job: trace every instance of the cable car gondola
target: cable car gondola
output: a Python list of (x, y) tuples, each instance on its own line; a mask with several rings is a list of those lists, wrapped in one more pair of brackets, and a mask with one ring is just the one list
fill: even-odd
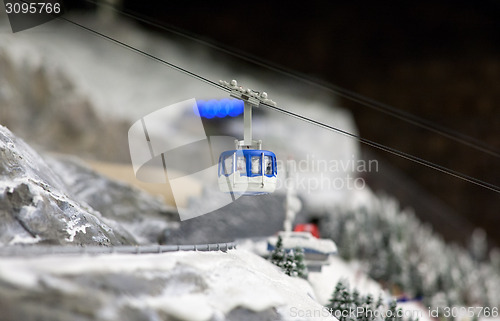
[(231, 90), (231, 96), (244, 101), (244, 140), (240, 141), (235, 141), (235, 150), (224, 151), (219, 157), (218, 174), (218, 181), (219, 189), (223, 192), (244, 195), (260, 195), (274, 192), (277, 180), (277, 163), (275, 154), (272, 151), (262, 150), (262, 141), (256, 141), (252, 140), (252, 108), (257, 107), (262, 102), (268, 104), (275, 105), (274, 101), (267, 99), (266, 92), (260, 93), (237, 86), (237, 82), (233, 79), (230, 84), (221, 80), (221, 84)]
[(270, 151), (258, 149), (250, 149), (244, 150), (240, 149), (226, 151), (221, 154), (219, 160), (219, 187), (221, 191), (241, 194), (246, 195), (255, 195), (266, 194), (274, 192), (276, 185), (277, 166), (276, 161), (276, 157), (274, 153)]

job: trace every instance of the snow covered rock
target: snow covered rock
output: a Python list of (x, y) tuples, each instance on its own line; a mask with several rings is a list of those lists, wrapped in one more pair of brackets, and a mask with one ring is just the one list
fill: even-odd
[(86, 245), (107, 245), (136, 244), (134, 238), (112, 221), (103, 218), (99, 212), (70, 198), (65, 192), (65, 186), (58, 176), (45, 162), (40, 156), (23, 141), (12, 134), (6, 127), (0, 126), (0, 221), (0, 245), (35, 243)]
[(163, 200), (125, 183), (109, 179), (94, 171), (77, 158), (65, 155), (52, 155), (46, 159), (51, 168), (59, 174), (69, 193), (80, 202), (88, 204), (107, 218), (117, 222), (134, 236), (137, 241), (142, 244), (158, 244), (164, 240), (166, 231), (171, 228), (169, 222), (178, 220), (178, 215), (175, 208), (167, 206)]

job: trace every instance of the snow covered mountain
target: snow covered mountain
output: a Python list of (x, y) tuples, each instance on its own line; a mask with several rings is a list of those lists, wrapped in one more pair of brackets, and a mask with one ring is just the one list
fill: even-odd
[[(249, 252), (241, 250), (232, 250), (226, 253), (218, 252), (181, 252), (145, 255), (69, 256), (52, 256), (33, 258), (3, 258), (0, 262), (0, 309), (4, 321), (25, 320), (182, 320), (188, 321), (235, 320), (275, 321), (280, 320), (334, 320), (314, 298), (313, 290), (306, 281), (286, 276), (269, 262)], [(305, 313), (319, 317), (304, 318)]]

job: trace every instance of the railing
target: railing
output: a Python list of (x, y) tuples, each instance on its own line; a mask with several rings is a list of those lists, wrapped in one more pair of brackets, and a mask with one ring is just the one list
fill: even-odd
[(169, 252), (186, 251), (219, 251), (226, 252), (237, 247), (235, 242), (227, 243), (200, 244), (196, 245), (151, 245), (129, 246), (112, 246), (108, 247), (104, 246), (55, 246), (33, 245), (19, 245), (0, 247), (0, 256), (28, 256), (51, 255), (78, 255), (87, 254), (91, 255), (110, 254), (157, 254)]

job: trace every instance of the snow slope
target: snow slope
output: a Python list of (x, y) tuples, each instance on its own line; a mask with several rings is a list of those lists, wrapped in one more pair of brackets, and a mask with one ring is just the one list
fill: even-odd
[(356, 262), (350, 262), (348, 263), (336, 256), (330, 258), (328, 264), (324, 265), (321, 272), (310, 272), (308, 280), (315, 292), (318, 302), (326, 305), (331, 297), (332, 294), (338, 281), (342, 280), (347, 281), (352, 289), (356, 289), (363, 295), (372, 294), (375, 299), (380, 295), (388, 297), (388, 295), (377, 282), (367, 276)]
[[(61, 316), (84, 320), (94, 319), (105, 320), (149, 320), (170, 319), (191, 321), (222, 320), (336, 320), (324, 312), (321, 305), (315, 301), (313, 291), (306, 281), (286, 276), (266, 260), (244, 250), (232, 250), (226, 253), (218, 252), (178, 252), (155, 255), (57, 256), (29, 258), (1, 258), (0, 263), (0, 281), (7, 286), (0, 288), (0, 306), (6, 321), (24, 319), (37, 315), (42, 319), (59, 320)], [(57, 304), (50, 304), (50, 297), (57, 298)], [(22, 306), (18, 301), (20, 297), (24, 297)], [(312, 318), (303, 315), (317, 315)]]

